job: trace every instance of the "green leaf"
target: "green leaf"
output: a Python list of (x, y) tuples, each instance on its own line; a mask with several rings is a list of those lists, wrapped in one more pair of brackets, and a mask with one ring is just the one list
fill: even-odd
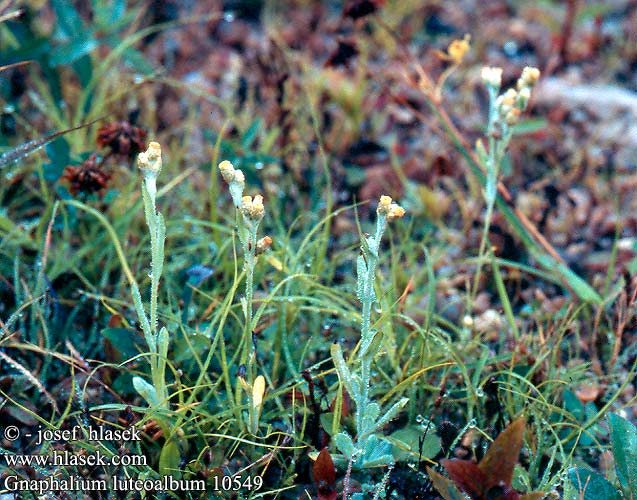
[(612, 484), (599, 474), (581, 467), (569, 468), (569, 479), (578, 490), (581, 496), (581, 500), (622, 500), (622, 497), (617, 489)]
[[(420, 439), (422, 439), (424, 432), (421, 426), (416, 425), (412, 425), (399, 430), (384, 439), (392, 444), (392, 454), (397, 461), (418, 460), (420, 453)], [(432, 425), (424, 438), (422, 449), (422, 457), (427, 458), (433, 458), (440, 450), (440, 440), (435, 433)]]
[(83, 39), (86, 32), (83, 21), (78, 12), (69, 0), (52, 0), (51, 5), (55, 13), (57, 20), (56, 28), (65, 36), (72, 39)]
[[(128, 47), (123, 51), (122, 56), (126, 63), (137, 72), (148, 76), (154, 72), (154, 68), (150, 62), (145, 57), (142, 53), (132, 47)], [(121, 42), (117, 35), (110, 35), (100, 40), (113, 49), (116, 49)]]
[(379, 429), (385, 425), (397, 415), (406, 405), (410, 400), (407, 398), (402, 398), (389, 408), (385, 413), (375, 424), (375, 428)]
[(158, 406), (160, 404), (155, 388), (149, 383), (142, 378), (138, 376), (133, 378), (133, 385), (138, 394), (142, 396), (151, 407)]
[(364, 440), (363, 449), (363, 457), (360, 464), (357, 465), (361, 468), (367, 467), (369, 468), (386, 466), (393, 463), (394, 461), (391, 451), (392, 447), (390, 443), (384, 440), (379, 439), (376, 435), (371, 435)]
[(91, 125), (102, 119), (101, 118), (69, 129), (64, 130), (36, 139), (29, 141), (7, 151), (0, 155), (0, 169), (6, 167), (14, 162), (21, 160), (34, 152), (50, 143), (59, 137), (70, 132), (71, 132)]
[(94, 16), (94, 22), (102, 29), (107, 29), (117, 22), (126, 12), (126, 0), (92, 0)]
[(533, 118), (529, 119), (523, 120), (513, 127), (513, 135), (519, 135), (532, 133), (544, 129), (547, 125), (548, 121), (544, 118)]
[(334, 438), (334, 443), (338, 450), (348, 459), (351, 457), (355, 450), (355, 447), (351, 437), (347, 434), (343, 432), (339, 432)]
[(51, 162), (43, 165), (44, 177), (46, 181), (56, 182), (63, 173), (64, 169), (70, 162), (70, 147), (67, 141), (60, 136), (45, 146), (46, 152)]
[(179, 466), (181, 459), (179, 447), (175, 441), (170, 441), (165, 443), (162, 449), (159, 460), (159, 473), (163, 476), (172, 476), (177, 479), (180, 475)]
[(261, 126), (261, 119), (257, 118), (250, 126), (241, 139), (241, 145), (243, 149), (249, 149), (253, 143), (258, 133)]
[(74, 40), (67, 44), (56, 48), (55, 52), (50, 57), (50, 62), (52, 66), (66, 65), (78, 60), (82, 57), (91, 53), (98, 45), (98, 41), (94, 38), (90, 37), (91, 38)]
[(116, 327), (106, 328), (102, 330), (102, 336), (110, 342), (117, 351), (119, 351), (124, 359), (132, 358), (137, 355), (142, 350), (138, 347), (138, 343), (141, 339), (135, 331), (124, 328)]
[(355, 398), (357, 397), (357, 393), (353, 390), (351, 373), (343, 357), (341, 345), (335, 343), (330, 346), (331, 355), (340, 380), (350, 395)]
[(150, 75), (156, 70), (153, 66), (146, 58), (141, 52), (133, 48), (126, 48), (123, 53), (123, 57), (127, 64), (135, 69), (139, 73), (146, 75)]
[(619, 482), (627, 498), (634, 498), (637, 494), (637, 430), (633, 424), (617, 415), (611, 412), (608, 418), (609, 422), (611, 443), (615, 462), (615, 467)]
[(427, 467), (427, 471), (433, 485), (441, 496), (446, 500), (466, 500), (466, 498), (458, 489), (452, 481), (446, 478), (435, 471), (431, 467)]
[(575, 418), (580, 423), (584, 421), (585, 411), (584, 407), (581, 402), (576, 396), (574, 392), (569, 389), (565, 389), (563, 393), (562, 397), (565, 409), (571, 413)]
[(188, 364), (194, 366), (195, 360), (192, 354), (193, 350), (197, 352), (205, 352), (210, 346), (210, 340), (207, 336), (199, 334), (190, 334), (187, 341), (185, 338), (180, 338), (174, 342), (173, 351), (171, 355), (171, 359), (173, 363), (177, 363), (188, 362)]
[(588, 283), (566, 266), (564, 264), (558, 263), (556, 267), (565, 278), (577, 296), (586, 302), (591, 303), (599, 304), (603, 301), (600, 296)]
[(9, 242), (13, 245), (20, 246), (36, 250), (38, 247), (29, 234), (5, 215), (0, 212), (0, 237), (7, 239), (3, 240)]
[(169, 345), (169, 335), (167, 329), (164, 327), (162, 327), (158, 335), (157, 346), (159, 355), (161, 359), (166, 359)]

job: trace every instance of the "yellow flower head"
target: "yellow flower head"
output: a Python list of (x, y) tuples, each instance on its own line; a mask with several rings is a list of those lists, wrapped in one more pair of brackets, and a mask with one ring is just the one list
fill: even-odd
[(520, 118), (521, 112), (521, 110), (517, 108), (512, 108), (514, 109), (509, 110), (505, 116), (505, 122), (510, 126), (517, 124)]
[(265, 213), (263, 202), (263, 197), (260, 195), (256, 195), (254, 199), (250, 196), (243, 196), (241, 202), (241, 210), (243, 214), (247, 217), (256, 221), (260, 220), (264, 217)]
[(387, 219), (390, 221), (396, 218), (402, 218), (405, 214), (405, 209), (394, 202), (390, 207), (389, 211), (387, 215)]
[(524, 87), (532, 87), (536, 84), (539, 79), (540, 75), (540, 69), (533, 67), (528, 67), (528, 66), (524, 68), (520, 77), (518, 80), (517, 85), (518, 89), (522, 89)]
[(513, 106), (515, 103), (517, 97), (517, 93), (514, 89), (510, 88), (502, 95), (502, 104), (508, 106)]
[(450, 43), (447, 49), (446, 59), (457, 65), (461, 64), (466, 54), (470, 49), (470, 35), (466, 34), (463, 40), (455, 40)]
[(220, 171), (222, 176), (227, 183), (236, 183), (242, 185), (245, 183), (245, 178), (243, 173), (240, 169), (235, 169), (231, 162), (225, 160), (220, 163), (218, 167)]
[(387, 208), (391, 205), (392, 201), (392, 198), (386, 195), (382, 195), (379, 202), (378, 209), (377, 209), (380, 213), (381, 211), (385, 212)]
[(272, 245), (273, 241), (271, 237), (267, 236), (265, 236), (257, 241), (256, 247), (256, 251), (257, 255), (267, 252), (265, 251)]
[(388, 221), (398, 218), (403, 217), (406, 211), (396, 203), (393, 202), (391, 197), (384, 195), (380, 197), (380, 200), (377, 209), (377, 213), (386, 215)]

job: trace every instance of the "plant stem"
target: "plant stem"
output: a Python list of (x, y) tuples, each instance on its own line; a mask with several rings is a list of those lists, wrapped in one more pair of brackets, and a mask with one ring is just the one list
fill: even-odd
[(371, 311), (373, 304), (376, 300), (376, 295), (374, 290), (375, 272), (378, 263), (380, 242), (386, 226), (386, 215), (378, 214), (375, 234), (373, 238), (366, 238), (367, 248), (363, 247), (363, 252), (366, 259), (367, 270), (360, 299), (362, 303), (361, 330), (361, 345), (359, 353), (360, 375), (362, 384), (360, 398), (356, 401), (357, 407), (356, 415), (357, 423), (357, 429), (360, 436), (368, 433), (364, 421), (370, 399), (369, 391), (371, 376), (371, 367), (375, 353), (370, 348), (373, 341), (374, 333), (371, 329)]

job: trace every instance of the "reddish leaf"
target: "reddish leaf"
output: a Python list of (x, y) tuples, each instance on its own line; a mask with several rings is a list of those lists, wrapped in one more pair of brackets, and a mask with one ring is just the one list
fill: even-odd
[(337, 498), (337, 494), (335, 486), (336, 476), (336, 470), (332, 459), (326, 448), (323, 448), (319, 454), (313, 466), (313, 475), (317, 490), (319, 500), (334, 500)]
[(475, 463), (467, 460), (451, 459), (444, 459), (440, 462), (446, 470), (449, 476), (459, 488), (475, 499), (484, 499), (484, 493), (487, 488), (488, 478)]
[(479, 464), (468, 461), (455, 459), (449, 460), (440, 460), (450, 477), (460, 489), (469, 494), (473, 500), (540, 500), (544, 493), (537, 492), (521, 495), (511, 487), (511, 483), (514, 467), (517, 462), (522, 444), (525, 425), (525, 418), (520, 418), (508, 426), (494, 441)]
[(113, 328), (122, 327), (124, 323), (123, 324), (123, 319), (121, 315), (117, 314), (112, 314), (114, 315), (111, 315), (108, 322), (108, 326), (109, 328)]
[[(341, 416), (344, 418), (351, 414), (352, 406), (352, 401), (350, 396), (348, 392), (342, 387), (342, 399)], [(337, 398), (336, 396), (329, 406), (330, 411), (335, 411)]]
[(499, 434), (488, 450), (483, 458), (477, 466), (488, 480), (488, 486), (505, 485), (511, 485), (512, 478), (514, 467), (518, 460), (523, 438), (523, 434), (526, 422), (524, 418), (519, 418), (508, 426), (503, 432)]
[(433, 485), (435, 488), (445, 500), (464, 500), (466, 497), (460, 492), (452, 481), (441, 475), (431, 468), (427, 466), (427, 472)]

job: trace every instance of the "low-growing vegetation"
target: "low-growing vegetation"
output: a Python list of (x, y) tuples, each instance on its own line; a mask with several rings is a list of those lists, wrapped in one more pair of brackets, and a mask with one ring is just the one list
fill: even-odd
[(157, 1), (7, 1), (0, 9), (0, 498), (121, 499), (441, 499), (448, 500), (631, 499), (637, 495), (637, 432), (635, 425), (637, 220), (635, 119), (637, 98), (634, 2), (449, 2), (400, 0), (191, 2)]

